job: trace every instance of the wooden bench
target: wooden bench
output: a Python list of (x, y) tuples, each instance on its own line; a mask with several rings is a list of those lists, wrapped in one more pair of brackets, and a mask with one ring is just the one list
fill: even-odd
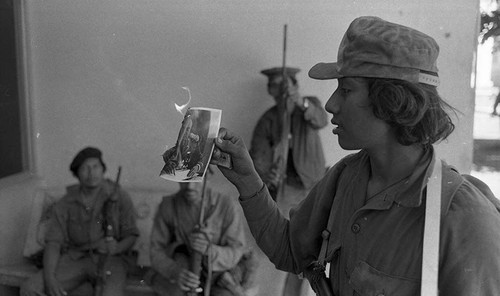
[[(161, 192), (153, 190), (130, 188), (124, 188), (130, 194), (137, 213), (137, 225), (141, 233), (132, 249), (138, 253), (137, 266), (129, 271), (129, 276), (127, 280), (126, 293), (129, 296), (150, 296), (155, 295), (152, 290), (143, 279), (145, 273), (149, 268), (150, 264), (149, 253), (149, 237), (153, 221), (154, 214), (165, 192)], [(29, 227), (23, 253), (26, 258), (43, 249), (43, 237), (45, 232), (46, 226), (45, 220), (47, 211), (53, 203), (63, 196), (64, 192), (64, 188), (38, 188), (33, 197), (32, 207)], [(21, 263), (3, 266), (0, 266), (0, 285), (15, 287), (19, 287), (23, 281), (38, 271), (37, 267), (27, 259)]]
[[(0, 284), (6, 286), (19, 287), (22, 283), (26, 279), (38, 271), (38, 269), (32, 264), (26, 263), (12, 265), (0, 266)], [(142, 272), (129, 276), (127, 280), (126, 289), (126, 296), (151, 296), (155, 295), (153, 291), (144, 281), (142, 277), (147, 270), (146, 267)]]

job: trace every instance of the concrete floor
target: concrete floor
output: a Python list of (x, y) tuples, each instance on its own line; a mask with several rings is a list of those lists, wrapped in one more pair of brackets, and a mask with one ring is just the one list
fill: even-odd
[[(287, 274), (284, 272), (277, 270), (274, 266), (260, 249), (256, 245), (254, 241), (252, 241), (253, 244), (259, 260), (259, 264), (258, 273), (256, 281), (256, 286), (253, 290), (248, 291), (247, 296), (282, 296), (282, 292)], [(303, 286), (301, 292), (303, 296), (311, 296), (315, 295), (307, 282)]]

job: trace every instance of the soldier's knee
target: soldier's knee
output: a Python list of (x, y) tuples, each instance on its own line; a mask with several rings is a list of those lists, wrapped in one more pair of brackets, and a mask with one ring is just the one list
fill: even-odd
[(40, 291), (37, 288), (26, 281), (25, 283), (21, 284), (19, 294), (21, 296), (38, 296), (43, 295), (42, 292), (44, 291)]

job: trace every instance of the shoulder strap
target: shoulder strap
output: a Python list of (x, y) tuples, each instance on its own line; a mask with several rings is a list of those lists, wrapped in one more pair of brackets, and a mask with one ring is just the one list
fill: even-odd
[[(453, 198), (458, 189), (465, 180), (469, 182), (483, 193), (488, 200), (500, 211), (500, 202), (494, 195), (489, 187), (482, 181), (468, 174), (461, 174), (452, 168), (446, 167), (442, 167), (442, 161), (436, 157), (436, 161), (432, 175), (427, 186), (427, 199), (425, 216), (423, 258), (422, 265), (422, 278), (421, 295), (438, 295), (438, 283), (439, 243), (440, 218), (436, 210), (441, 208), (441, 216), (445, 216), (449, 209)], [(436, 174), (439, 170), (443, 176)], [(440, 188), (442, 184), (447, 184), (442, 188)], [(442, 198), (435, 198), (440, 194)], [(439, 225), (438, 227), (432, 227), (432, 225)], [(439, 201), (442, 205), (437, 205)]]
[[(322, 267), (326, 267), (326, 261), (328, 246), (329, 239), (331, 235), (331, 231), (333, 228), (334, 218), (333, 220), (334, 208), (333, 204), (334, 202), (334, 198), (336, 193), (334, 193), (334, 197), (332, 198), (332, 202), (330, 206), (330, 211), (326, 228), (321, 233), (322, 238), (322, 242), (319, 255), (317, 261)], [(344, 157), (338, 165), (337, 170), (339, 170), (336, 181), (337, 182), (340, 177), (341, 173), (346, 166), (345, 160), (352, 157), (352, 155), (347, 155), (349, 156)], [(332, 169), (336, 169), (335, 167)]]
[(424, 233), (423, 244), (422, 268), (421, 289), (421, 295), (438, 296), (438, 276), (439, 254), (440, 223), (441, 213), (441, 201), (442, 169), (442, 163), (440, 159), (436, 157), (434, 164), (433, 171), (427, 185), (427, 193), (425, 213)]

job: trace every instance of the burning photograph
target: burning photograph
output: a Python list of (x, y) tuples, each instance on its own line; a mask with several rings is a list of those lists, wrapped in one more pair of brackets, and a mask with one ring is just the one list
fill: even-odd
[(222, 111), (218, 109), (204, 108), (189, 108), (184, 116), (175, 146), (167, 149), (163, 155), (163, 159), (165, 164), (160, 174), (161, 177), (168, 180), (179, 182), (201, 182), (209, 164), (214, 147), (214, 141), (217, 135), (220, 124)]

